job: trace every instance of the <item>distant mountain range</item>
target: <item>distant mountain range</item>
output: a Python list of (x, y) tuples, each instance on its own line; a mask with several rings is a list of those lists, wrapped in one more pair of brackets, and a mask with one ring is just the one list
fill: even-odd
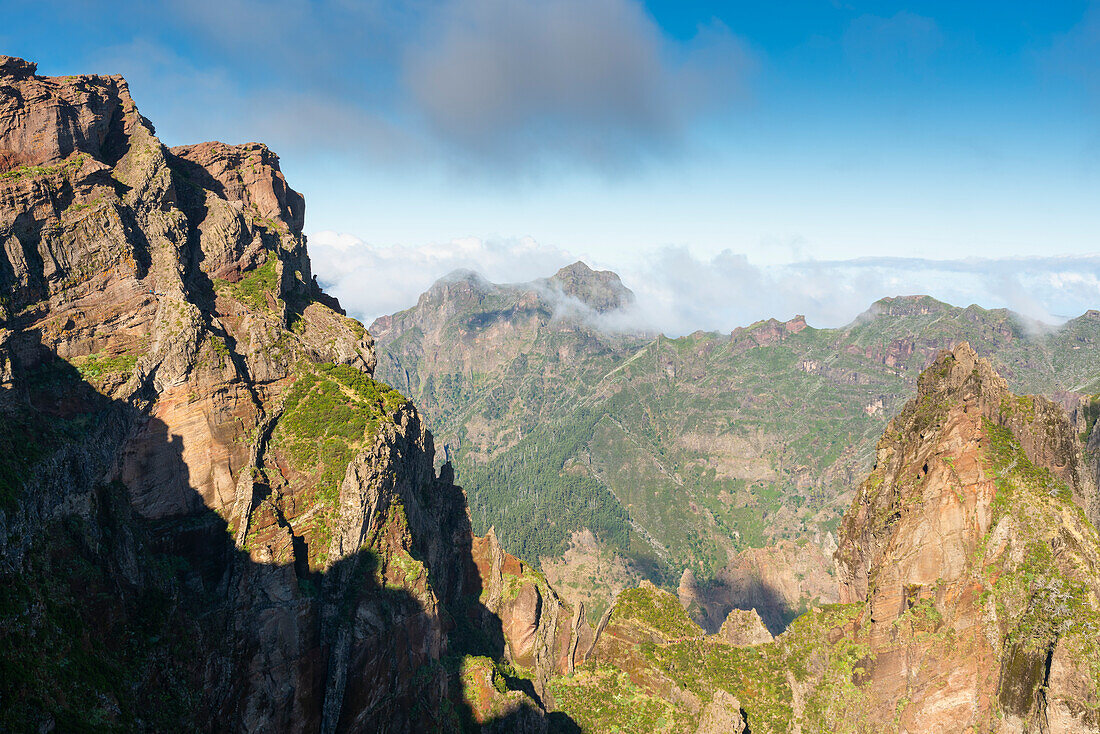
[(731, 605), (756, 605), (774, 627), (813, 598), (830, 598), (835, 531), (859, 481), (873, 465), (875, 440), (914, 389), (916, 377), (941, 350), (965, 340), (990, 358), (1015, 392), (1043, 394), (1073, 409), (1084, 396), (1100, 392), (1100, 312), (1090, 311), (1054, 330), (1003, 309), (957, 308), (923, 295), (882, 299), (844, 328), (814, 329), (801, 317), (757, 322), (728, 334), (698, 332), (682, 337), (614, 331), (615, 318), (634, 298), (615, 273), (593, 270), (578, 261), (546, 279), (524, 284), (493, 284), (467, 271), (437, 281), (410, 309), (378, 319), (370, 328), (378, 347), (378, 375), (419, 403), (440, 443), (455, 463), (479, 534), (494, 525), (505, 549), (542, 567), (561, 589), (587, 595), (590, 611), (643, 576), (669, 584), (681, 578), (681, 600), (700, 605), (698, 618), (717, 626)]

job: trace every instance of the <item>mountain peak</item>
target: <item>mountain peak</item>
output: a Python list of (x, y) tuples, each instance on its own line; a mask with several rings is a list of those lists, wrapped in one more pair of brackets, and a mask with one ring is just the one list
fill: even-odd
[(17, 79), (30, 77), (35, 75), (37, 70), (37, 64), (32, 62), (27, 61), (21, 58), (12, 56), (0, 55), (0, 78), (5, 77), (12, 77)]
[(578, 277), (585, 277), (595, 275), (598, 271), (594, 270), (583, 261), (579, 260), (563, 267), (557, 271), (553, 277), (557, 278)]
[(953, 307), (930, 296), (924, 295), (906, 295), (904, 296), (884, 297), (875, 302), (861, 315), (860, 319), (871, 318), (879, 316), (917, 316), (943, 312), (949, 310)]
[(953, 349), (941, 351), (935, 360), (918, 378), (918, 398), (934, 395), (949, 395), (965, 401), (1000, 401), (1008, 392), (1007, 382), (999, 375), (988, 360), (980, 357), (967, 341), (956, 343)]
[(619, 276), (612, 271), (600, 271), (594, 270), (581, 260), (560, 269), (555, 275), (548, 279), (548, 283), (553, 287), (560, 290), (563, 294), (581, 301), (598, 312), (602, 313), (623, 308), (634, 303), (635, 297), (632, 291), (623, 284)]
[(437, 280), (434, 285), (450, 283), (467, 283), (484, 287), (490, 283), (486, 278), (476, 271), (466, 268), (459, 268), (449, 272)]

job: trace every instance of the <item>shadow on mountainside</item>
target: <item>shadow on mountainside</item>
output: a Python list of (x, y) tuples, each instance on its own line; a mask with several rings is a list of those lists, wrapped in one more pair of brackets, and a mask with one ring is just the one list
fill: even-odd
[[(791, 606), (779, 589), (758, 576), (753, 575), (746, 579), (737, 581), (736, 585), (719, 579), (701, 593), (719, 597), (721, 614), (711, 618), (718, 621), (717, 627), (706, 630), (712, 633), (717, 632), (726, 616), (732, 609), (747, 610), (755, 610), (773, 637), (781, 634), (796, 618), (807, 610)], [(703, 627), (714, 626), (709, 624)]]
[[(480, 581), (471, 556), (468, 515), (464, 517), (466, 544), (455, 553), (465, 565), (463, 584), (436, 615), (410, 590), (386, 583), (377, 554), (365, 549), (338, 561), (322, 575), (299, 562), (260, 564), (236, 547), (226, 521), (191, 490), (179, 513), (150, 520), (138, 512), (155, 500), (121, 481), (120, 459), (136, 437), (163, 442), (155, 451), (157, 476), (174, 478), (176, 487), (191, 487), (182, 441), (150, 414), (151, 387), (132, 404), (106, 398), (90, 383), (112, 377), (82, 373), (43, 346), (37, 333), (13, 330), (9, 376), (0, 393), (0, 731), (200, 730), (387, 731), (528, 731), (542, 713), (522, 706), (479, 723), (469, 692), (490, 697), (533, 686), (497, 663), (482, 664), (491, 691), (463, 685), (473, 659), (503, 660), (504, 638), (500, 621), (479, 603)], [(580, 731), (563, 713), (549, 716), (553, 731)], [(430, 583), (441, 569), (427, 569)]]
[(732, 575), (722, 575), (702, 581), (693, 581), (690, 592), (691, 598), (687, 609), (688, 615), (709, 634), (717, 634), (732, 610), (755, 611), (773, 637), (781, 634), (796, 618), (807, 611), (805, 604), (797, 607), (791, 604), (780, 589), (756, 573)]

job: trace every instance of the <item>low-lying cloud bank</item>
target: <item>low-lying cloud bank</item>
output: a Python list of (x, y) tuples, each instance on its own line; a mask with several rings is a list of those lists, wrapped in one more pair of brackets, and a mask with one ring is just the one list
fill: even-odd
[[(593, 267), (616, 270), (638, 299), (632, 311), (603, 321), (616, 328), (654, 330), (675, 336), (698, 330), (726, 331), (770, 316), (784, 320), (800, 313), (814, 326), (840, 326), (851, 321), (875, 300), (885, 296), (926, 294), (955, 305), (977, 304), (988, 309), (1004, 307), (1051, 325), (1100, 306), (1100, 255), (1057, 257), (944, 260), (890, 257), (837, 261), (807, 261), (775, 266), (755, 266), (746, 255), (725, 251), (711, 258), (699, 258), (685, 248), (668, 247), (639, 255), (629, 265), (585, 260)], [(456, 269), (474, 270), (493, 282), (524, 282), (547, 276), (579, 256), (526, 238), (491, 240), (468, 238), (421, 246), (375, 246), (343, 233), (319, 232), (310, 236), (310, 248), (318, 278), (342, 303), (350, 313), (369, 324), (375, 317), (408, 308), (439, 278)]]

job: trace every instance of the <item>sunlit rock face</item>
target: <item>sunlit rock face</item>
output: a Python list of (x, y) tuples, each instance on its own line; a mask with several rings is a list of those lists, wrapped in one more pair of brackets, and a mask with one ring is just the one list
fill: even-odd
[[(408, 399), (373, 379), (373, 338), (319, 290), (312, 276), (302, 228), (305, 199), (286, 184), (276, 155), (261, 144), (163, 147), (119, 76), (40, 77), (30, 62), (0, 56), (0, 449), (5, 455), (0, 496), (0, 556), (2, 572), (0, 730), (67, 730), (80, 724), (127, 730), (338, 731), (456, 730), (471, 718), (471, 699), (462, 682), (463, 659), (480, 655), (496, 666), (504, 650), (468, 630), (490, 626), (480, 595), (465, 498), (448, 467), (436, 475), (433, 440)], [(510, 691), (476, 719), (507, 731), (542, 731), (546, 724), (541, 706), (521, 691)], [(546, 597), (522, 592), (510, 628), (520, 658), (542, 655), (530, 627)]]
[(1004, 381), (964, 343), (940, 356), (921, 378), (916, 399), (891, 423), (878, 448), (878, 462), (844, 522), (837, 556), (842, 602), (867, 603), (863, 624), (870, 653), (865, 673), (868, 712), (898, 711), (903, 729), (946, 732), (966, 729), (1006, 731), (1043, 730), (1057, 720), (1062, 731), (1096, 731), (1094, 702), (1100, 700), (1092, 672), (1099, 661), (1094, 634), (1100, 601), (1100, 584), (1094, 570), (1100, 551), (1095, 528), (1086, 518), (1095, 506), (1095, 488), (1084, 470), (1080, 447), (1063, 409), (1044, 399), (1011, 395)]

